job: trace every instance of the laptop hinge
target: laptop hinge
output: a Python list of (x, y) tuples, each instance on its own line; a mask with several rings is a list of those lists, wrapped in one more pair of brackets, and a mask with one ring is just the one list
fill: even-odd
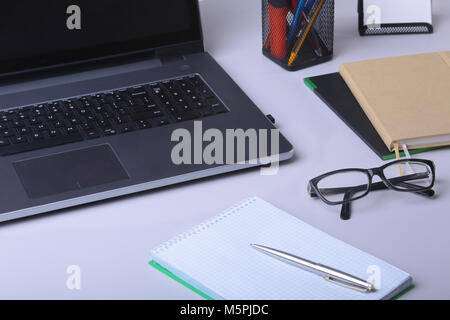
[(195, 53), (204, 52), (203, 41), (195, 41), (193, 42), (185, 43), (177, 45), (166, 47), (160, 48), (155, 50), (155, 57), (161, 60), (162, 63), (167, 63), (185, 60), (185, 56), (191, 54)]

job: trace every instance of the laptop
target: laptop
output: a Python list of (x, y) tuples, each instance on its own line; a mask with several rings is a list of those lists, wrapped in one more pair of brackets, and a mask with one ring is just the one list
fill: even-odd
[[(287, 161), (293, 154), (293, 147), (276, 129), (270, 118), (263, 114), (208, 53), (204, 51), (198, 2), (194, 0), (169, 0), (159, 1), (137, 0), (58, 0), (19, 0), (2, 3), (0, 37), (2, 44), (0, 60), (0, 222), (16, 219), (210, 176), (267, 164), (262, 159), (265, 153), (253, 153), (254, 134), (269, 133), (258, 141), (258, 150), (266, 148), (263, 143), (276, 140), (277, 146), (269, 161)], [(221, 161), (220, 156), (238, 161)], [(245, 156), (238, 158), (243, 146)], [(228, 135), (232, 129), (236, 135)]]

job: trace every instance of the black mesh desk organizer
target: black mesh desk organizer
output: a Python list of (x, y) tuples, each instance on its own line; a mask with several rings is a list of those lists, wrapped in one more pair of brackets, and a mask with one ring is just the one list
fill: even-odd
[[(296, 37), (294, 42), (289, 43), (288, 39), (288, 35), (292, 28), (297, 6), (303, 0), (262, 0), (262, 24), (263, 54), (268, 58), (285, 69), (291, 71), (295, 71), (322, 63), (331, 60), (333, 54), (334, 32), (334, 0), (304, 0), (307, 6), (309, 2), (309, 10), (304, 15), (300, 15), (301, 23), (297, 24), (298, 32), (295, 32)], [(289, 62), (292, 52), (295, 47), (304, 36), (304, 40), (296, 57), (291, 64)], [(309, 23), (312, 26), (308, 29)]]

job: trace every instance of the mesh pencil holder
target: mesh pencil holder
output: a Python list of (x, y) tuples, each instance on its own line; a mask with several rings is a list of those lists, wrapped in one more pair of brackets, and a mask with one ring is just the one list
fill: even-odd
[(262, 8), (263, 54), (270, 59), (285, 69), (291, 71), (295, 71), (322, 63), (331, 60), (333, 53), (334, 29), (334, 0), (262, 0)]

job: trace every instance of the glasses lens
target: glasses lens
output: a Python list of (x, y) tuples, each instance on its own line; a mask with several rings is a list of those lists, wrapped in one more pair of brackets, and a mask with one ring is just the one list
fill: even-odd
[(393, 186), (398, 189), (405, 190), (411, 190), (411, 191), (424, 189), (432, 187), (433, 178), (433, 174), (430, 166), (424, 163), (412, 161), (402, 161), (404, 162), (395, 163), (385, 168), (383, 172), (386, 178), (390, 183)]
[(363, 195), (368, 191), (369, 185), (369, 177), (365, 172), (359, 171), (347, 171), (327, 176), (318, 182), (317, 186), (322, 196), (328, 201), (334, 203), (338, 203), (355, 199)]

